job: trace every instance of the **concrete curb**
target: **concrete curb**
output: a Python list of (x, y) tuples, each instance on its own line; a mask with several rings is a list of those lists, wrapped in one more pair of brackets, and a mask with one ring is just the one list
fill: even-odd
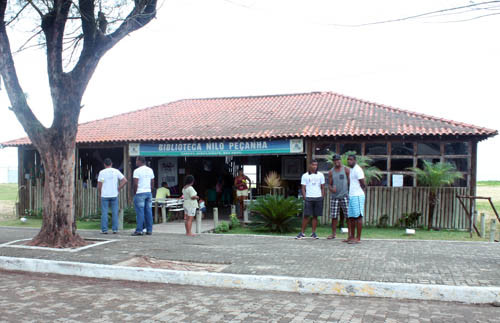
[(351, 296), (378, 297), (404, 299), (460, 302), (478, 304), (487, 304), (500, 302), (500, 287), (478, 287), (391, 283), (367, 281), (359, 281), (290, 277), (285, 276), (253, 275), (166, 270), (162, 269), (143, 268), (49, 260), (0, 256), (0, 269), (41, 273), (47, 273), (95, 278), (171, 284), (191, 285), (209, 287), (250, 289), (264, 291), (276, 291)]

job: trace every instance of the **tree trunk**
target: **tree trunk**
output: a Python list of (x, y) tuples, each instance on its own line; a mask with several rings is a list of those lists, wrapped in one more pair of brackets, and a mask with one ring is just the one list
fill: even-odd
[(432, 230), (433, 216), (436, 204), (436, 193), (431, 191), (429, 194), (429, 204), (428, 223), (428, 230)]
[(60, 248), (69, 248), (82, 246), (88, 244), (76, 232), (76, 226), (74, 202), (75, 172), (76, 125), (72, 125), (69, 118), (64, 122), (60, 122), (58, 127), (53, 127), (47, 131), (46, 135), (39, 139), (36, 146), (43, 162), (45, 181), (44, 185), (43, 208), (43, 223), (40, 231), (29, 244), (35, 246), (40, 246)]

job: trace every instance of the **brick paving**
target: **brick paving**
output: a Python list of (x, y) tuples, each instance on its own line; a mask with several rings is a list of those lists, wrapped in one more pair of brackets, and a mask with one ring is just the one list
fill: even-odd
[(500, 308), (487, 305), (482, 306), (453, 303), (334, 296), (322, 295), (302, 295), (294, 293), (270, 292), (172, 285), (103, 280), (74, 277), (0, 271), (0, 322), (176, 322), (367, 322), (500, 322)]
[[(205, 234), (192, 238), (176, 234), (155, 233), (151, 236), (131, 237), (129, 232), (105, 236), (93, 231), (80, 231), (81, 235), (88, 238), (98, 238), (119, 239), (114, 242), (73, 253), (0, 247), (0, 256), (21, 257), (106, 264), (115, 264), (141, 255), (163, 260), (172, 260), (229, 265), (221, 272), (240, 274), (272, 275), (388, 282), (455, 285), (453, 286), (500, 286), (500, 243), (428, 241), (365, 240), (360, 245), (348, 245), (338, 240), (313, 240), (297, 241), (290, 237), (242, 236)], [(38, 230), (11, 228), (0, 228), (0, 244), (17, 239), (34, 237)]]

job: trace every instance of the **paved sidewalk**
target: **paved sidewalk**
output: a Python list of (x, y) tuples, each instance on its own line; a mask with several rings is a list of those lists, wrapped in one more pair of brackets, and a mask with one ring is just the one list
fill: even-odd
[[(136, 256), (145, 256), (163, 260), (171, 260), (228, 265), (220, 272), (238, 274), (267, 275), (354, 280), (382, 282), (429, 284), (457, 286), (500, 286), (500, 244), (471, 242), (366, 240), (358, 245), (348, 245), (338, 240), (307, 240), (297, 241), (289, 237), (246, 236), (203, 234), (192, 238), (179, 234), (155, 233), (151, 236), (132, 237), (129, 232), (122, 232), (116, 235), (102, 235), (97, 232), (81, 230), (80, 234), (87, 238), (97, 238), (116, 239), (117, 241), (72, 253), (44, 250), (36, 250), (0, 247), (0, 256), (18, 257), (81, 262), (113, 265), (130, 259)], [(14, 228), (0, 228), (0, 244), (19, 239), (32, 238), (38, 231), (34, 229)]]
[[(170, 233), (185, 234), (185, 225), (183, 220), (157, 224), (154, 225), (153, 230), (156, 233)], [(205, 219), (207, 220), (202, 220), (202, 232), (206, 232), (210, 231), (214, 229), (214, 221), (209, 219)], [(192, 231), (196, 233), (196, 220), (193, 221)]]
[(106, 280), (0, 271), (0, 322), (200, 322), (360, 322), (414, 323), (423, 322), (500, 322), (499, 308), (487, 305), (483, 306), (425, 301), (413, 301), (373, 298), (343, 297), (327, 295), (303, 295), (291, 293), (269, 292), (144, 283)]

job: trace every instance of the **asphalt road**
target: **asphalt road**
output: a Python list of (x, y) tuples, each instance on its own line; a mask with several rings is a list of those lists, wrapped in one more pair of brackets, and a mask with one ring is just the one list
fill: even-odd
[(320, 295), (303, 295), (292, 293), (270, 292), (171, 285), (79, 278), (75, 277), (0, 271), (0, 322), (160, 322), (164, 321), (175, 322), (500, 322), (500, 308), (488, 305), (484, 306), (450, 303)]

